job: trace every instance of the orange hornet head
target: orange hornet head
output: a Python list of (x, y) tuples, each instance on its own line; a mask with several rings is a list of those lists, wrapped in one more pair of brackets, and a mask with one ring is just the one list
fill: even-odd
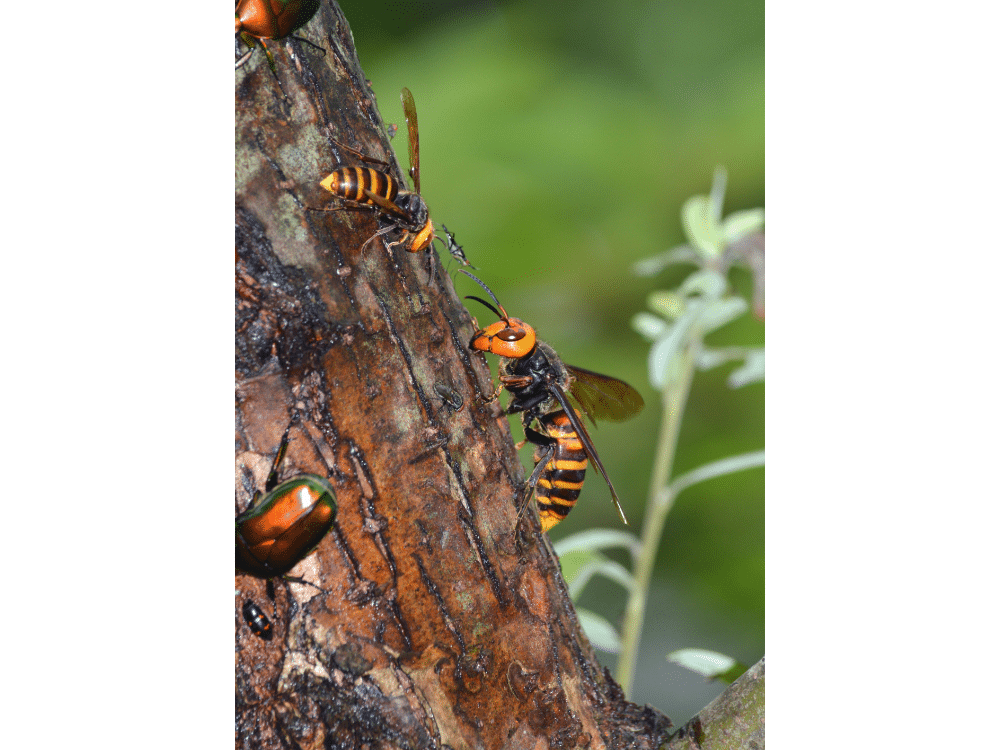
[(470, 348), (479, 351), (490, 352), (497, 355), (514, 359), (522, 358), (530, 353), (535, 346), (536, 336), (534, 329), (529, 325), (517, 318), (504, 317), (503, 319), (477, 331), (470, 344)]
[(415, 234), (414, 238), (410, 247), (408, 248), (409, 252), (418, 252), (430, 246), (431, 242), (437, 237), (435, 236), (432, 223), (429, 218), (425, 225), (419, 232)]
[(460, 272), (470, 277), (486, 290), (497, 306), (496, 308), (481, 298), (473, 296), (465, 297), (476, 300), (494, 312), (501, 320), (477, 331), (469, 345), (471, 349), (491, 353), (508, 358), (517, 359), (524, 357), (531, 353), (536, 343), (536, 335), (533, 328), (520, 319), (510, 317), (487, 285), (470, 272), (460, 268)]

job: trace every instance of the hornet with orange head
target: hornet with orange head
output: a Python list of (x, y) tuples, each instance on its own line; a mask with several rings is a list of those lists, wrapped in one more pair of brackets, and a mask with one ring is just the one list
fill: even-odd
[[(510, 392), (511, 399), (506, 410), (507, 414), (520, 413), (526, 439), (536, 446), (533, 459), (536, 465), (527, 482), (519, 516), (533, 489), (537, 501), (542, 530), (547, 531), (565, 518), (576, 503), (583, 483), (588, 460), (592, 461), (606, 482), (623, 521), (627, 523), (616, 492), (599, 458), (581, 417), (581, 411), (591, 419), (623, 421), (637, 414), (645, 406), (642, 397), (633, 387), (619, 379), (564, 364), (552, 348), (538, 339), (533, 328), (522, 320), (510, 317), (489, 288), (475, 276), (463, 270), (486, 290), (495, 303), (495, 307), (479, 297), (469, 296), (492, 310), (501, 320), (477, 331), (470, 343), (470, 349), (497, 354), (501, 358), (499, 384)], [(570, 396), (579, 405), (580, 411), (570, 403)]]
[[(373, 209), (386, 224), (368, 242), (386, 233), (398, 233), (398, 238), (389, 245), (402, 245), (407, 251), (415, 253), (430, 247), (436, 237), (427, 207), (420, 194), (419, 135), (415, 103), (409, 88), (403, 88), (401, 96), (408, 129), (410, 166), (409, 173), (414, 185), (414, 192), (406, 190), (389, 172), (367, 167), (342, 167), (330, 174), (320, 183), (322, 187), (342, 200), (346, 204), (338, 208), (314, 210), (329, 211)], [(381, 165), (387, 169), (389, 165), (345, 147), (364, 160)]]

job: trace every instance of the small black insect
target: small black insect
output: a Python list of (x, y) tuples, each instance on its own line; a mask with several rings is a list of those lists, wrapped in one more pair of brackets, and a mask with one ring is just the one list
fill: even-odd
[(254, 634), (266, 641), (272, 640), (273, 636), (273, 630), (270, 621), (261, 609), (253, 601), (248, 599), (244, 603), (242, 608), (243, 616), (251, 630)]

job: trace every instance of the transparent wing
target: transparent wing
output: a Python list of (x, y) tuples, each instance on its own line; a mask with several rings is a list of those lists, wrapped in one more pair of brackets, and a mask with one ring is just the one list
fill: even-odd
[(600, 419), (617, 422), (624, 421), (638, 414), (644, 406), (644, 399), (634, 388), (620, 379), (581, 368), (565, 365), (574, 380), (570, 387), (570, 394), (580, 405), (584, 413), (593, 420)]
[(404, 87), (401, 93), (401, 98), (408, 131), (409, 143), (410, 176), (413, 181), (415, 193), (420, 194), (419, 145), (419, 139), (417, 115), (413, 96), (409, 89)]

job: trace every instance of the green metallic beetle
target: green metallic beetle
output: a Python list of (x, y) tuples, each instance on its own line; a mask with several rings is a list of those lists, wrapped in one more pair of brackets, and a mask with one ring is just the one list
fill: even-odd
[(288, 445), (289, 425), (284, 434), (265, 484), (264, 494), (259, 490), (255, 493), (249, 507), (235, 519), (236, 571), (266, 579), (284, 575), (315, 548), (330, 529), (336, 517), (337, 507), (335, 491), (326, 479), (314, 474), (299, 474), (277, 485), (278, 471)]
[(259, 42), (267, 58), (272, 72), (276, 72), (274, 59), (263, 40), (284, 38), (307, 23), (319, 8), (319, 0), (236, 0), (235, 15), (235, 32), (250, 49), (235, 63), (237, 69), (247, 62), (253, 52), (256, 43)]

